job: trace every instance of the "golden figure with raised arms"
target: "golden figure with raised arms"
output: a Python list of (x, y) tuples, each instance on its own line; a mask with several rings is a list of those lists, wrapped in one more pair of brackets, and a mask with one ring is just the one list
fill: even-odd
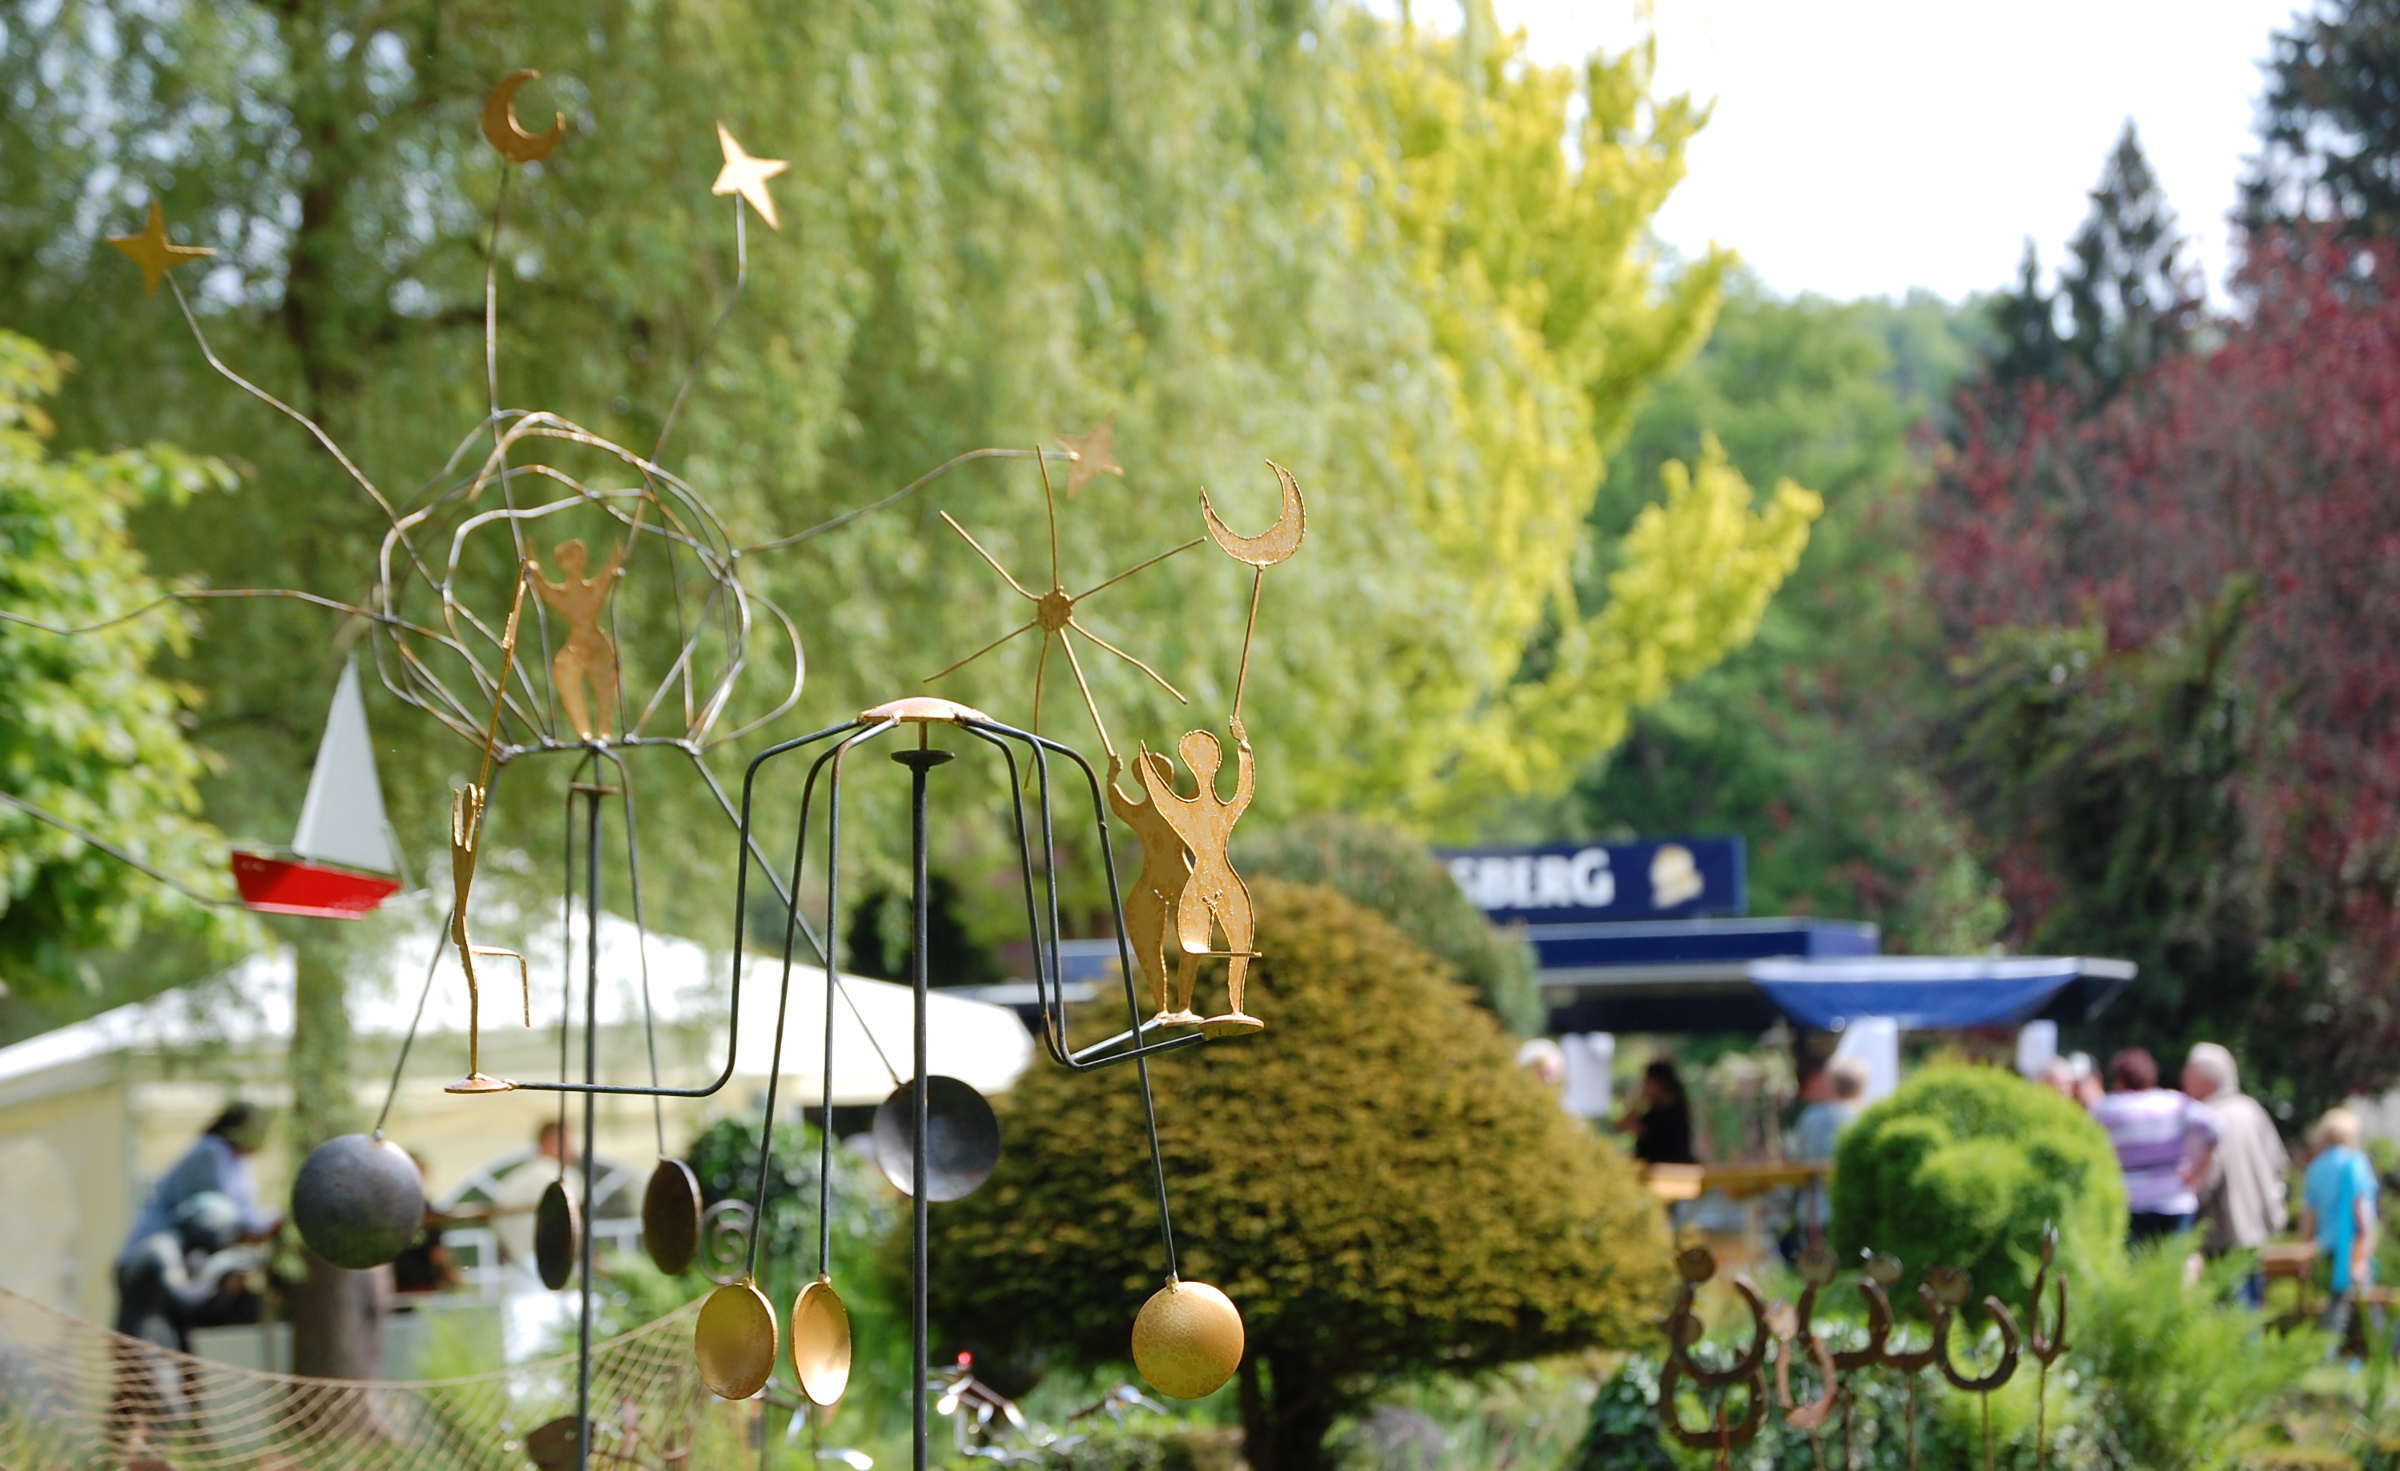
[[(1123, 904), (1126, 935), (1155, 1006), (1154, 1022), (1173, 1025), (1199, 1024), (1203, 1019), (1189, 1009), (1191, 961), (1181, 958), (1170, 968), (1167, 946), (1168, 928), (1187, 886), (1190, 870), (1189, 851), (1175, 826), (1147, 791), (1152, 775), (1139, 776), (1141, 796), (1127, 797), (1117, 782), (1124, 768), (1120, 756), (1109, 756), (1108, 796), (1111, 809), (1135, 832), (1140, 844), (1143, 864)], [(1160, 783), (1172, 783), (1173, 769), (1165, 757), (1144, 750), (1137, 759)], [(1170, 974), (1182, 972), (1181, 1001), (1170, 1004)]]
[[(1236, 745), (1235, 791), (1230, 798), (1221, 798), (1217, 785), (1223, 749), (1213, 733), (1203, 730), (1188, 731), (1178, 743), (1178, 751), (1198, 782), (1196, 794), (1186, 797), (1175, 789), (1172, 769), (1165, 760), (1144, 748), (1137, 763), (1141, 779), (1160, 820), (1170, 828), (1189, 852), (1191, 866), (1176, 907), (1177, 939), (1185, 959), (1169, 1020), (1190, 1016), (1194, 976), (1191, 957), (1226, 957), (1228, 1012), (1201, 1020), (1203, 1030), (1215, 1036), (1264, 1028), (1264, 1022), (1243, 1010), (1247, 966), (1256, 955), (1253, 910), (1248, 890), (1230, 860), (1231, 829), (1253, 798), (1255, 771), (1252, 748), (1238, 715), (1228, 725)], [(1222, 931), (1225, 949), (1212, 948), (1212, 934)]]
[(553, 688), (572, 728), (584, 741), (598, 738), (600, 723), (613, 716), (618, 694), (618, 653), (612, 639), (600, 628), (601, 615), (623, 569), (626, 547), (620, 542), (597, 573), (586, 577), (587, 552), (581, 539), (570, 539), (557, 547), (554, 555), (564, 577), (559, 583), (548, 580), (534, 563), (532, 582), (536, 593), (567, 623), (567, 636), (552, 659)]

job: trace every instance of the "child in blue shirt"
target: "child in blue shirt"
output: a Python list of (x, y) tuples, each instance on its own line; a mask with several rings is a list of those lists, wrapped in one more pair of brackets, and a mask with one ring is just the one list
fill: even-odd
[[(2378, 1183), (2372, 1166), (2359, 1147), (2360, 1121), (2348, 1109), (2336, 1108), (2327, 1113), (2314, 1132), (2319, 1151), (2304, 1174), (2302, 1233), (2317, 1245), (2320, 1260), (2329, 1270), (2331, 1295), (2320, 1325), (2335, 1337), (2336, 1353), (2346, 1337), (2359, 1296), (2372, 1284), (2373, 1259), (2378, 1238)], [(2371, 1325), (2374, 1338), (2381, 1339), (2380, 1323)]]

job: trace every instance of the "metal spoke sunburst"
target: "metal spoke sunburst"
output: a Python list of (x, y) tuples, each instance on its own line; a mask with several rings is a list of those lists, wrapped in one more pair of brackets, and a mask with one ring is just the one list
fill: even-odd
[(1189, 699), (1150, 665), (1091, 630), (1077, 619), (1077, 604), (1205, 540), (1197, 537), (1138, 563), (1080, 593), (1068, 593), (1061, 576), (1058, 528), (1054, 491), (1045, 464), (1041, 464), (1050, 549), (1050, 587), (1039, 594), (1026, 587), (966, 529), (945, 511), (940, 516), (1018, 595), (1035, 605), (1033, 617), (927, 678), (928, 684), (963, 668), (1028, 631), (1040, 629), (1043, 646), (1036, 665), (1032, 729), (1041, 732), (1043, 693), (1053, 641), (1062, 650), (1104, 748), (1111, 756), (1117, 753), (1096, 703), (1071, 636), (1079, 636), (1096, 648), (1132, 665), (1182, 703)]

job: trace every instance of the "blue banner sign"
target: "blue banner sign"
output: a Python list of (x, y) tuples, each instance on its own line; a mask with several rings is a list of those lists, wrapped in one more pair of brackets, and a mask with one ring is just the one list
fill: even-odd
[(1541, 924), (1608, 922), (1743, 914), (1746, 906), (1744, 844), (1739, 836), (1613, 843), (1438, 850), (1438, 854), (1471, 900), (1495, 922)]

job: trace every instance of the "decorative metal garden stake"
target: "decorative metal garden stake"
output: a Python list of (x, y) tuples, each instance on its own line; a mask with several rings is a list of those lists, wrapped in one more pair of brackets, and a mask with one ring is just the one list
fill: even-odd
[[(1923, 1347), (1905, 1350), (1893, 1342), (1888, 1290), (1901, 1277), (1901, 1263), (1886, 1255), (1869, 1254), (1857, 1282), (1868, 1311), (1865, 1342), (1849, 1350), (1830, 1350), (1813, 1322), (1822, 1291), (1839, 1276), (1833, 1257), (1820, 1246), (1803, 1252), (1797, 1266), (1804, 1286), (1796, 1305), (1765, 1305), (1746, 1280), (1732, 1282), (1752, 1320), (1750, 1343), (1726, 1368), (1707, 1370), (1692, 1353), (1704, 1331), (1694, 1306), (1698, 1288), (1717, 1273), (1714, 1255), (1699, 1247), (1680, 1253), (1677, 1265), (1682, 1284), (1666, 1321), (1667, 1354), (1660, 1381), (1658, 1412), (1665, 1432), (1686, 1447), (1718, 1449), (1720, 1467), (1761, 1428), (1767, 1393), (1764, 1360), (1769, 1336), (1777, 1342), (1774, 1397), (1786, 1423), (1810, 1437), (1811, 1455), (1822, 1463), (1817, 1434), (1838, 1402), (1844, 1414), (1843, 1465), (1853, 1463), (1848, 1424), (1855, 1401), (1846, 1381), (1858, 1371), (1884, 1367), (1905, 1376), (1906, 1465), (1917, 1467), (1917, 1383), (1922, 1370), (1934, 1366), (1953, 1388), (1976, 1398), (1980, 1410), (1985, 1471), (1995, 1464), (1989, 1400), (2015, 1376), (2021, 1344), (2046, 1370), (2064, 1351), (2064, 1277), (2058, 1281), (2059, 1329), (2050, 1338), (2039, 1334), (2040, 1300), (2051, 1272), (2055, 1240), (2046, 1232), (2041, 1273), (2035, 1280), (2031, 1331), (2021, 1340), (2013, 1314), (1994, 1296), (1982, 1300), (2001, 1342), (1994, 1367), (1978, 1375), (1958, 1367), (1949, 1350), (1950, 1332), (1973, 1293), (1967, 1273), (1951, 1266), (1931, 1269), (1917, 1291), (1929, 1332)], [(1741, 1420), (1727, 1422), (1721, 1393), (1710, 1425), (1697, 1428), (1684, 1424), (1678, 1391), (1686, 1379), (1697, 1387), (1725, 1390), (1738, 1383), (1749, 1396)], [(1805, 1357), (1819, 1376), (1820, 1392), (1814, 1400), (1796, 1403), (1789, 1387), (1793, 1361)], [(2037, 1464), (2047, 1465), (2047, 1418), (2037, 1419)]]

